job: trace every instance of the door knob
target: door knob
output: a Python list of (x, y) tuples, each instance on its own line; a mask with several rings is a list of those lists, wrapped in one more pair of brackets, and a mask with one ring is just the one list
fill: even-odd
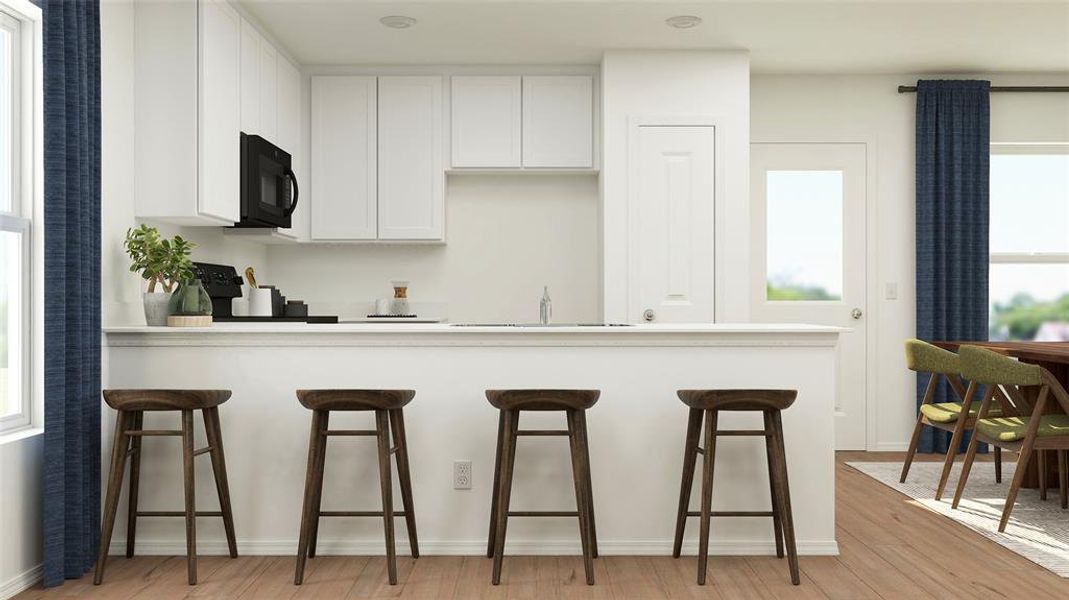
[(644, 322), (653, 322), (655, 319), (655, 313), (653, 309), (646, 309), (642, 315)]
[(858, 320), (863, 316), (863, 311), (859, 308), (855, 308), (851, 311), (850, 315), (853, 319)]

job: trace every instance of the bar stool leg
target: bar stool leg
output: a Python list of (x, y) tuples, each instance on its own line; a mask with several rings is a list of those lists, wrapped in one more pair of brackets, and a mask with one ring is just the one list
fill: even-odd
[(577, 415), (579, 411), (568, 409), (566, 413), (568, 425), (568, 433), (573, 475), (573, 483), (575, 488), (578, 519), (586, 580), (588, 586), (594, 583), (590, 536), (589, 510), (585, 486), (587, 466), (584, 462)]
[(392, 487), (390, 452), (390, 443), (389, 420), (386, 410), (375, 410), (381, 491), (382, 500), (389, 585), (396, 585), (397, 581), (395, 537), (394, 533)]
[(765, 410), (763, 414), (766, 448), (766, 455), (768, 470), (774, 532), (776, 547), (776, 554), (778, 558), (784, 558), (783, 533), (781, 515), (781, 508), (778, 501), (775, 468), (773, 464), (773, 457), (776, 453), (774, 440), (772, 436), (774, 431), (771, 422), (770, 411)]
[(498, 487), (496, 521), (494, 527), (495, 534), (492, 579), (492, 585), (500, 585), (504, 546), (505, 542), (514, 464), (519, 412), (514, 410), (501, 411), (504, 415), (504, 436), (502, 446), (502, 460), (501, 479)]
[(1038, 450), (1036, 453), (1038, 473), (1039, 496), (1042, 501), (1047, 501), (1047, 473), (1046, 450)]
[(1002, 449), (996, 446), (994, 450), (995, 474), (995, 479), (996, 483), (1002, 483)]
[(308, 558), (315, 558), (317, 550), (318, 532), (319, 527), (322, 501), (322, 490), (324, 477), (326, 452), (328, 438), (326, 434), (329, 425), (330, 411), (324, 410), (320, 412), (318, 436), (320, 441), (317, 447), (316, 462), (314, 470), (316, 474), (315, 484), (313, 489), (314, 497), (312, 507), (312, 515), (307, 552)]
[(684, 454), (683, 468), (673, 550), (672, 558), (680, 558), (682, 545), (689, 507), (698, 450), (700, 439), (703, 414), (702, 409), (690, 408), (689, 414)]
[(588, 516), (589, 530), (589, 540), (591, 551), (591, 556), (596, 559), (598, 556), (598, 551), (595, 518), (594, 504), (592, 492), (592, 471), (590, 465), (587, 425), (585, 415), (585, 411), (576, 411), (576, 420), (580, 437), (580, 448), (582, 452), (582, 457), (585, 467), (585, 481), (586, 503)]
[(1059, 477), (1059, 487), (1061, 507), (1063, 509), (1069, 508), (1069, 486), (1067, 486), (1067, 477), (1066, 450), (1057, 450)]
[(393, 434), (394, 442), (398, 448), (396, 457), (399, 481), (410, 547), (411, 557), (419, 558), (419, 552), (409, 465), (406, 436), (402, 408), (389, 411), (390, 422)]
[(316, 500), (317, 482), (322, 480), (322, 470), (319, 466), (319, 457), (322, 452), (321, 446), (325, 445), (326, 439), (321, 433), (325, 429), (324, 422), (325, 411), (313, 410), (310, 435), (307, 467), (301, 526), (297, 552), (297, 558), (294, 582), (296, 586), (302, 584), (312, 525), (317, 519), (315, 504)]
[[(136, 531), (139, 484), (139, 474), (142, 440), (141, 436), (130, 436), (130, 479), (128, 499), (128, 517), (126, 551), (126, 558), (134, 557)], [(143, 411), (132, 412), (131, 429), (136, 430), (143, 430)]]
[(718, 419), (718, 411), (707, 409), (705, 419), (705, 438), (700, 521), (700, 531), (697, 581), (698, 585), (704, 585), (706, 580), (711, 510), (715, 456), (716, 438), (716, 431)]
[(491, 507), (488, 539), (487, 558), (493, 558), (496, 539), (496, 528), (498, 508), (498, 496), (499, 492), (503, 447), (506, 424), (505, 410), (499, 410), (499, 422), (492, 489)]
[(224, 527), (230, 557), (235, 559), (238, 555), (231, 503), (229, 491), (219, 414), (217, 406), (202, 410), (208, 444), (211, 449), (209, 453), (211, 461)]
[(195, 481), (194, 463), (193, 410), (182, 410), (182, 445), (184, 480), (186, 538), (187, 546), (187, 577), (190, 586), (197, 583), (196, 528)]
[(128, 428), (128, 417), (126, 412), (118, 410), (116, 418), (116, 428), (113, 442), (112, 455), (102, 523), (94, 581), (94, 585), (100, 585), (103, 578), (108, 551), (110, 545), (122, 484), (128, 438), (125, 433)]
[(780, 410), (772, 410), (770, 416), (774, 432), (776, 455), (773, 461), (776, 473), (777, 483), (776, 487), (783, 531), (786, 547), (792, 584), (800, 585), (800, 577), (790, 498), (788, 476), (786, 464), (785, 447)]

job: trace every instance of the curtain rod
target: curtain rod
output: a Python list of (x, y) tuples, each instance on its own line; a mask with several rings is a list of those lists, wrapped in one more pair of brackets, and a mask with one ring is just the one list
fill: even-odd
[[(990, 92), (1045, 92), (1049, 93), (1062, 92), (1069, 92), (1069, 86), (991, 86)], [(910, 86), (900, 85), (898, 88), (898, 93), (914, 93), (918, 90), (916, 86)]]

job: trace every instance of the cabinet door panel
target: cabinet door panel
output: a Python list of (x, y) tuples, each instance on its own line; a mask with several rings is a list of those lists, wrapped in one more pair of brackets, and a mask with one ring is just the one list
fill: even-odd
[[(301, 146), (301, 76), (299, 70), (284, 57), (279, 55), (277, 74), (277, 144), (292, 156), (291, 164), (299, 186), (304, 186), (308, 183), (304, 166), (304, 156)], [(310, 209), (309, 196), (305, 196), (303, 200), (299, 197), (297, 206), (292, 216), (291, 234), (299, 238), (307, 238)], [(301, 187), (307, 195), (308, 187)]]
[(312, 78), (312, 141), (311, 238), (325, 240), (368, 240), (377, 238), (377, 209), (376, 200), (377, 178), (376, 78), (357, 76), (318, 76)]
[(264, 40), (260, 48), (260, 76), (259, 80), (260, 86), (259, 94), (260, 110), (260, 135), (277, 145), (277, 64), (278, 58), (276, 49)]
[(260, 47), (263, 39), (253, 26), (246, 21), (242, 19), (241, 34), (241, 62), (240, 67), (241, 89), (241, 130), (246, 133), (253, 134), (259, 134), (260, 130)]
[(451, 80), (451, 162), (453, 167), (506, 168), (518, 168), (521, 164), (521, 78), (517, 76), (454, 76)]
[(591, 76), (524, 76), (523, 82), (523, 167), (564, 168), (589, 168), (593, 166), (592, 156), (593, 140), (593, 84)]
[(240, 103), (241, 18), (229, 4), (223, 1), (205, 0), (200, 3), (200, 44), (199, 137), (198, 150), (199, 172), (198, 208), (200, 213), (229, 221), (238, 221), (240, 216), (239, 177), (240, 155)]
[(444, 182), (442, 126), (442, 78), (435, 76), (379, 77), (378, 145), (379, 195), (379, 239), (396, 239), (440, 240), (444, 234)]

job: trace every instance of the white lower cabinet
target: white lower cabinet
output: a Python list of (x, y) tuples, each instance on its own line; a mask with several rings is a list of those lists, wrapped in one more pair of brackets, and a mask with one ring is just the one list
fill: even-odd
[(312, 76), (311, 239), (322, 241), (406, 240), (415, 241), (441, 241), (444, 237), (444, 185), (442, 77), (438, 76), (329, 76)]
[(312, 117), (311, 146), (311, 214), (310, 237), (314, 240), (375, 240), (378, 235), (377, 204), (377, 101), (376, 78), (363, 76), (315, 76), (311, 82)]

